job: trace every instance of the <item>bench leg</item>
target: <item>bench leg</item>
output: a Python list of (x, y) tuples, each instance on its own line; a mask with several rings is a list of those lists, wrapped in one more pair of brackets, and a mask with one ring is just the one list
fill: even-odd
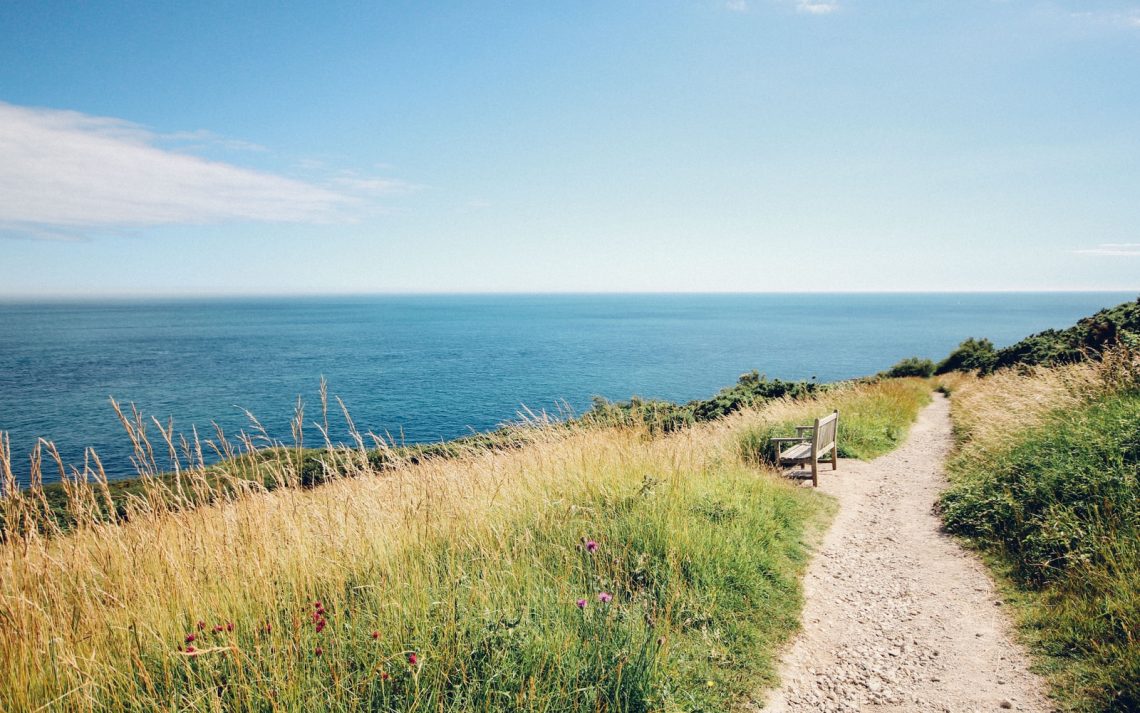
[(837, 445), (833, 445), (831, 455), (833, 470), (837, 470)]
[(816, 458), (812, 458), (811, 462), (812, 470), (812, 479), (813, 487), (818, 487), (818, 461)]

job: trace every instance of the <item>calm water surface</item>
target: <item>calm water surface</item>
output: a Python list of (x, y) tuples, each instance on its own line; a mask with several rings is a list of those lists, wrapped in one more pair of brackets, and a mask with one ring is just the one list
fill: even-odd
[(966, 336), (989, 337), (1000, 347), (1047, 327), (1063, 327), (1097, 310), (1137, 297), (1130, 293), (1002, 294), (431, 296), (0, 304), (0, 430), (9, 431), (14, 452), (23, 458), (40, 435), (55, 441), (68, 459), (80, 459), (84, 446), (95, 446), (114, 476), (131, 474), (128, 445), (107, 400), (112, 396), (184, 429), (209, 430), (212, 420), (233, 432), (248, 425), (242, 409), (254, 412), (275, 436), (286, 436), (295, 400), (300, 394), (315, 417), (320, 376), (345, 401), (361, 430), (386, 431), (409, 442), (451, 438), (514, 418), (520, 405), (549, 410), (564, 402), (581, 411), (594, 395), (623, 400), (633, 394), (684, 401), (708, 396), (753, 368), (775, 378), (834, 380), (874, 373), (909, 355), (941, 358)]

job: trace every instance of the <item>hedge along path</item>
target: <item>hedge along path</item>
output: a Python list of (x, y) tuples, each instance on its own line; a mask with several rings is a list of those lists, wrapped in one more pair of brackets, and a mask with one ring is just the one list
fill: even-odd
[(766, 712), (871, 710), (964, 712), (1001, 710), (1052, 711), (1043, 680), (1028, 671), (1028, 658), (1012, 638), (1013, 628), (983, 564), (940, 529), (940, 521), (933, 510), (938, 494), (947, 486), (943, 465), (952, 444), (948, 400), (936, 393), (934, 402), (923, 410), (903, 447), (868, 463), (842, 459), (838, 472), (826, 471), (819, 488), (840, 500), (840, 511), (816, 553), (806, 575), (803, 629), (784, 656), (781, 669), (782, 688), (772, 694)]

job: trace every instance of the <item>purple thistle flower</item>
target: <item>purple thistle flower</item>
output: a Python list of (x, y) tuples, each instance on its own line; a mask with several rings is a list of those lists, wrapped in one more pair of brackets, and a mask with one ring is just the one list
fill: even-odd
[(613, 598), (613, 594), (603, 591), (598, 594), (598, 600), (603, 603), (609, 603)]
[(577, 600), (576, 604), (579, 609), (583, 609), (585, 608), (587, 604), (587, 600), (583, 598)]
[(598, 546), (597, 542), (591, 539), (587, 541), (585, 546), (587, 551), (591, 553), (595, 552)]

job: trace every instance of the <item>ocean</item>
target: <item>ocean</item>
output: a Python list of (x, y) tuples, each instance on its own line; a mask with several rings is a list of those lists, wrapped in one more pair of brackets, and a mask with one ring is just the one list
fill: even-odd
[[(1039, 330), (1064, 327), (1097, 310), (1136, 298), (1134, 293), (957, 293), (951, 294), (481, 295), (382, 296), (0, 303), (0, 430), (9, 432), (17, 473), (27, 474), (27, 456), (39, 436), (55, 442), (67, 460), (81, 462), (84, 447), (95, 447), (112, 478), (132, 475), (129, 443), (108, 402), (111, 396), (188, 433), (192, 425), (206, 435), (215, 421), (231, 434), (249, 426), (245, 409), (256, 415), (274, 437), (287, 437), (296, 399), (304, 398), (310, 423), (318, 418), (320, 377), (347, 406), (358, 426), (408, 443), (450, 439), (515, 419), (523, 405), (535, 411), (586, 410), (593, 395), (618, 400), (634, 395), (682, 401), (707, 397), (753, 368), (772, 378), (830, 381), (871, 374), (911, 355), (941, 359), (965, 337), (987, 337), (1001, 347)], [(319, 442), (314, 428), (306, 439)], [(338, 426), (334, 438), (347, 437)]]

